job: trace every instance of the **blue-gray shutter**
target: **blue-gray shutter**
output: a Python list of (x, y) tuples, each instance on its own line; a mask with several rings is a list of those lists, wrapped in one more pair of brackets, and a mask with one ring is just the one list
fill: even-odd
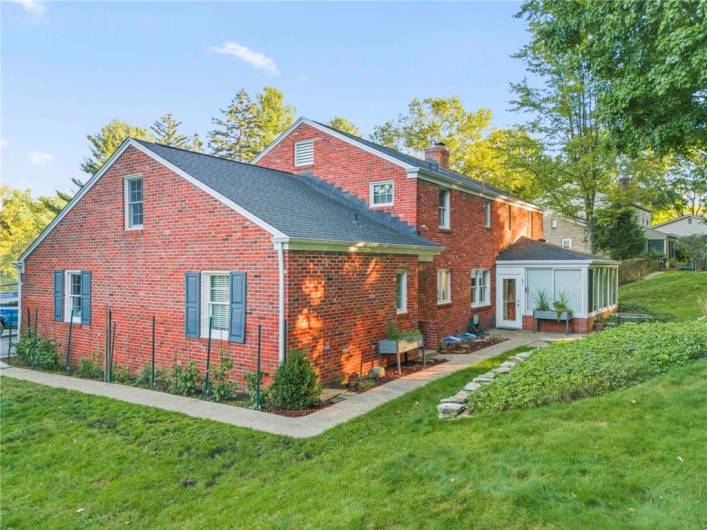
[(91, 323), (91, 271), (81, 271), (81, 324), (88, 325)]
[(53, 315), (55, 321), (63, 321), (64, 309), (64, 270), (56, 270), (53, 272), (54, 278), (54, 308)]
[(234, 342), (245, 343), (246, 302), (246, 272), (230, 272), (230, 314), (229, 341)]
[(187, 272), (185, 276), (185, 333), (188, 338), (198, 338), (200, 330), (200, 272)]

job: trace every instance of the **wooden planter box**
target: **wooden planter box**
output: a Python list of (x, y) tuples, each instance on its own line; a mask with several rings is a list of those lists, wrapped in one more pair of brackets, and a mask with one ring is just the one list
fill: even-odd
[(407, 353), (418, 349), (422, 349), (423, 363), (427, 362), (424, 354), (423, 337), (413, 339), (397, 339), (399, 340), (384, 339), (378, 341), (378, 357), (380, 361), (382, 355), (396, 355), (398, 372), (401, 373), (401, 366), (400, 355), (405, 353), (405, 359), (407, 362)]
[(533, 310), (533, 316), (535, 323), (535, 330), (538, 331), (538, 320), (544, 320), (565, 321), (566, 334), (569, 334), (569, 322), (573, 317), (566, 312), (561, 313), (558, 318), (557, 312), (553, 310), (545, 311), (537, 310)]

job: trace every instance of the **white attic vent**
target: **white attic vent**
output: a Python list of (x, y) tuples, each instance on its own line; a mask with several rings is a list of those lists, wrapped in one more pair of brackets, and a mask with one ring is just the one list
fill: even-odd
[(313, 140), (302, 140), (294, 143), (294, 165), (297, 166), (312, 165), (314, 161), (314, 149)]

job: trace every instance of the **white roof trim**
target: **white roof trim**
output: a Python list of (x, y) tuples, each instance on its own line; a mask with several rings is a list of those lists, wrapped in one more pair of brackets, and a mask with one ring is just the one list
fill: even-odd
[(572, 267), (583, 266), (588, 267), (593, 265), (610, 266), (618, 266), (619, 262), (612, 260), (606, 259), (566, 260), (549, 259), (547, 260), (496, 260), (496, 265), (509, 266), (517, 266), (522, 267), (528, 265), (542, 265), (547, 266), (550, 264), (555, 267), (568, 266), (574, 266)]
[(677, 222), (687, 218), (692, 218), (704, 221), (704, 218), (700, 216), (691, 214), (687, 214), (668, 221), (667, 221), (653, 225), (651, 225), (651, 228), (656, 228)]
[[(392, 254), (417, 255), (420, 261), (432, 261), (433, 257), (441, 253), (444, 247), (413, 245), (345, 241), (331, 240), (321, 240), (305, 238), (292, 238), (283, 242), (285, 250), (313, 250), (335, 252), (349, 252), (383, 254)], [(276, 244), (280, 242), (278, 239), (274, 238)]]
[(129, 147), (133, 147), (152, 158), (189, 182), (207, 193), (252, 222), (267, 231), (275, 237), (287, 241), (288, 236), (254, 215), (237, 204), (201, 182), (177, 167), (131, 138), (127, 138), (121, 145), (107, 160), (97, 173), (93, 175), (79, 191), (19, 257), (17, 262), (23, 262), (69, 212)]
[(432, 174), (426, 171), (424, 167), (416, 165), (411, 165), (371, 147), (348, 136), (341, 134), (335, 130), (304, 117), (300, 117), (250, 162), (256, 165), (259, 160), (274, 148), (287, 136), (301, 124), (307, 125), (376, 156), (405, 169), (409, 178), (420, 178), (437, 184), (441, 183), (450, 188), (502, 202), (518, 205), (530, 210), (543, 211), (539, 207), (525, 201), (494, 192), (485, 193), (481, 190), (470, 189), (473, 185), (470, 180), (468, 187), (463, 186), (457, 181), (439, 174)]
[(387, 155), (381, 152), (336, 131), (304, 117), (300, 117), (270, 144), (253, 159), (250, 163), (255, 164), (264, 156), (275, 147), (287, 136), (300, 125), (303, 124), (310, 126), (320, 131), (377, 156), (386, 160), (407, 170), (417, 169), (417, 167), (407, 164), (396, 158)]

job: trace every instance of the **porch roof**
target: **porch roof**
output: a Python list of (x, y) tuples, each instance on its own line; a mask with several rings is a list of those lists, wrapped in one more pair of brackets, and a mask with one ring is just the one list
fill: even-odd
[(518, 262), (537, 261), (560, 262), (572, 261), (573, 262), (581, 261), (589, 263), (600, 262), (611, 264), (616, 262), (605, 257), (588, 254), (568, 249), (539, 240), (533, 240), (522, 236), (520, 239), (500, 252), (497, 258), (497, 262), (511, 261)]

